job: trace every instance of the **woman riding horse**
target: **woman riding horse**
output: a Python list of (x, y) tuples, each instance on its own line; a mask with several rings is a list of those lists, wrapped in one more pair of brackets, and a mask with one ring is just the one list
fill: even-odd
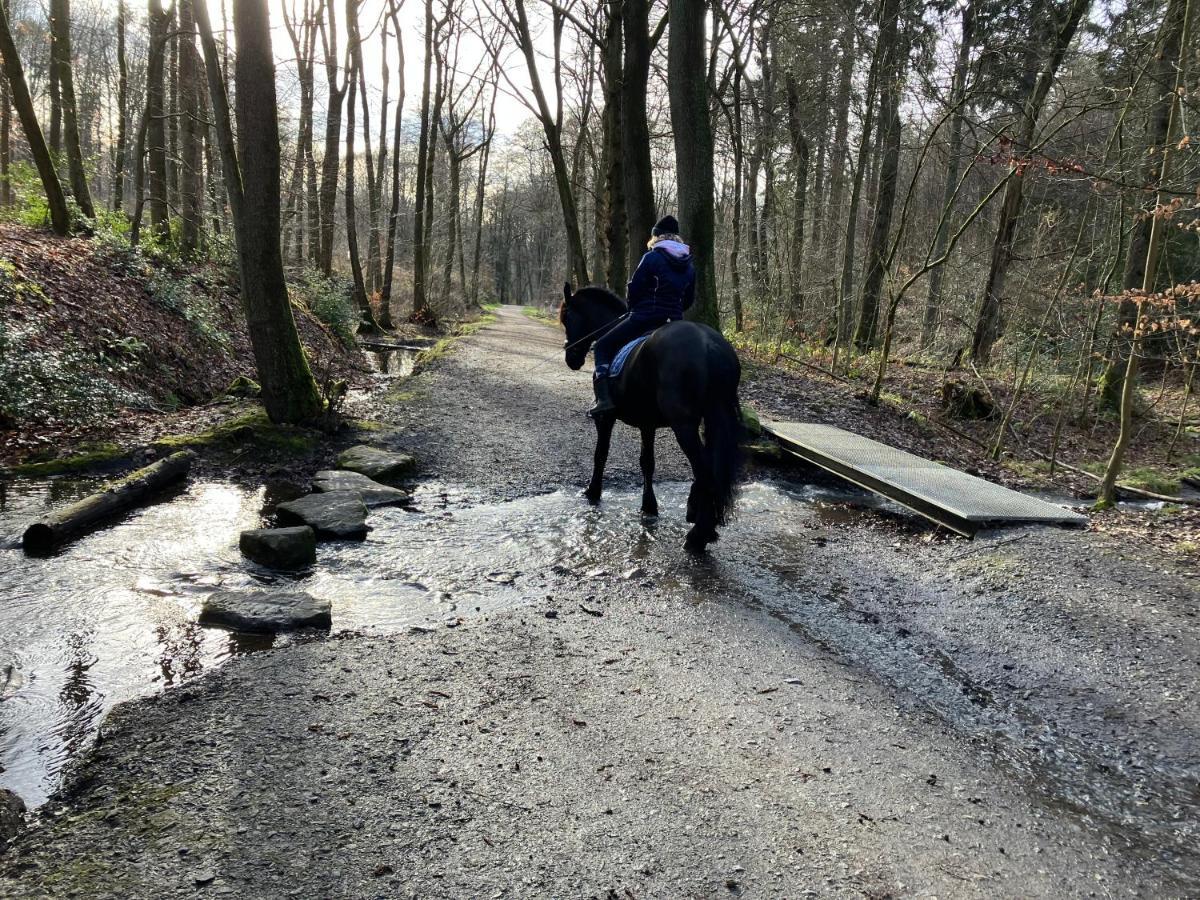
[(629, 316), (596, 341), (594, 348), (595, 369), (593, 379), (596, 402), (588, 414), (594, 417), (613, 411), (614, 407), (608, 375), (614, 359), (623, 346), (671, 321), (679, 320), (694, 301), (696, 275), (689, 246), (679, 236), (679, 225), (674, 216), (664, 216), (654, 227), (648, 247), (628, 285), (627, 296)]

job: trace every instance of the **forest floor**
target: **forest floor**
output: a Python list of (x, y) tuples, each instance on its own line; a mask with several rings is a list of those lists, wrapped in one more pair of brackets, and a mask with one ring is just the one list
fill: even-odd
[[(704, 562), (681, 552), (684, 464), (670, 441), (659, 441), (664, 517), (653, 527), (636, 523), (636, 440), (624, 429), (614, 442), (606, 502), (591, 511), (576, 494), (591, 465), (588, 379), (562, 366), (560, 333), (507, 308), (494, 323), (424, 370), (358, 409), (392, 425), (378, 440), (417, 455), (425, 488), (424, 533), (436, 541), (438, 518), (469, 523), (467, 531), (435, 552), (481, 576), (459, 588), (455, 615), (399, 634), (340, 634), (242, 657), (182, 687), (116, 709), (57, 797), (0, 860), (0, 896), (678, 897), (919, 896), (1191, 896), (1200, 891), (1200, 773), (1194, 751), (1200, 736), (1196, 583), (1157, 553), (1101, 531), (1019, 528), (985, 532), (969, 544), (906, 516), (849, 510), (814, 499), (805, 470), (750, 471), (737, 516)], [(756, 398), (764, 383), (751, 371), (746, 392), (769, 414), (789, 413), (785, 392)], [(384, 573), (406, 565), (386, 543), (368, 544)]]

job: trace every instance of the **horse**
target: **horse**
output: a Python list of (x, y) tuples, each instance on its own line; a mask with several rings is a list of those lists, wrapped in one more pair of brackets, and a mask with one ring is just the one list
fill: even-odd
[[(658, 517), (658, 507), (653, 487), (656, 431), (669, 427), (690, 464), (694, 478), (687, 502), (687, 521), (692, 524), (684, 546), (693, 553), (703, 553), (707, 545), (718, 539), (717, 526), (724, 525), (735, 499), (734, 485), (739, 463), (738, 442), (742, 427), (738, 390), (741, 374), (740, 362), (733, 347), (716, 329), (688, 321), (675, 321), (660, 327), (631, 352), (611, 386), (615, 411), (595, 417), (597, 433), (592, 476), (584, 495), (593, 506), (599, 503), (612, 432), (617, 420), (641, 431), (640, 463), (643, 479), (641, 514), (648, 518)], [(624, 300), (606, 288), (592, 285), (575, 291), (567, 282), (558, 317), (566, 332), (564, 347), (566, 365), (575, 372), (581, 368), (594, 341), (628, 313)]]

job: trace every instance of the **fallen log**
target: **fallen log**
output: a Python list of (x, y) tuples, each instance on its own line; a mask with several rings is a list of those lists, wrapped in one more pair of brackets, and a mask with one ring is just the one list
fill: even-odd
[(53, 513), (27, 527), (23, 535), (22, 544), (25, 551), (32, 554), (45, 553), (91, 527), (142, 504), (155, 493), (186, 477), (196, 455), (190, 451), (182, 451), (173, 454), (108, 485), (105, 489)]

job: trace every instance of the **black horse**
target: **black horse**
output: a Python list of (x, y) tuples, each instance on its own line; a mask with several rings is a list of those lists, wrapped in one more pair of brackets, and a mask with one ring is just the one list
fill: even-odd
[[(596, 418), (597, 438), (592, 479), (584, 494), (593, 505), (599, 502), (612, 431), (617, 419), (641, 431), (642, 445), (640, 460), (644, 482), (641, 514), (650, 517), (659, 514), (653, 486), (655, 434), (658, 428), (670, 427), (693, 470), (694, 479), (687, 505), (687, 521), (694, 526), (687, 535), (686, 548), (701, 553), (707, 544), (717, 540), (717, 525), (723, 525), (734, 500), (734, 484), (738, 463), (738, 439), (742, 429), (738, 393), (741, 365), (733, 348), (718, 331), (700, 324), (680, 320), (660, 327), (630, 355), (611, 387), (616, 411)], [(571, 370), (580, 370), (594, 341), (627, 312), (626, 303), (604, 287), (590, 286), (574, 292), (568, 282), (559, 316), (566, 332), (565, 359)], [(701, 423), (704, 427), (704, 441), (700, 436)]]

